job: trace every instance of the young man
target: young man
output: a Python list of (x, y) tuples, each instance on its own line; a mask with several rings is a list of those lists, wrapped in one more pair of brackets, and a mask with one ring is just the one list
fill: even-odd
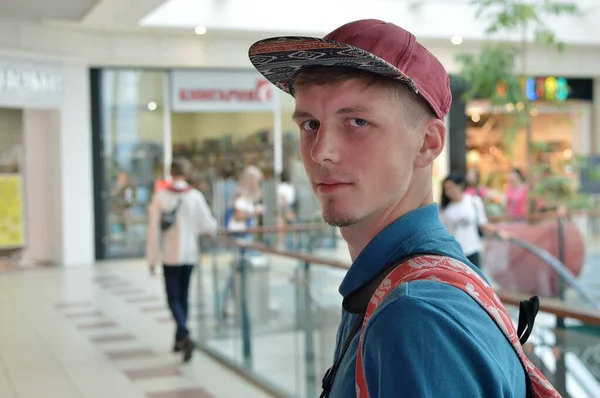
[[(194, 266), (198, 263), (199, 251), (198, 235), (203, 234), (215, 234), (217, 230), (217, 222), (210, 210), (202, 193), (196, 189), (191, 188), (186, 179), (190, 170), (189, 162), (184, 159), (178, 159), (172, 162), (171, 171), (172, 182), (166, 190), (159, 191), (154, 195), (149, 210), (149, 220), (147, 250), (147, 259), (151, 274), (155, 274), (155, 268), (160, 247), (167, 298), (172, 315), (176, 323), (176, 330), (174, 352), (183, 351), (184, 361), (190, 361), (194, 348), (194, 343), (191, 339), (187, 328), (188, 306), (188, 295), (190, 279)], [(164, 225), (164, 214), (171, 215), (172, 224)]]
[(362, 20), (344, 25), (323, 38), (283, 37), (263, 40), (250, 47), (250, 59), (258, 71), (282, 90), (294, 96), (296, 105), (293, 117), (299, 127), (301, 156), (313, 189), (322, 207), (324, 221), (339, 228), (349, 248), (353, 263), (339, 289), (344, 298), (342, 320), (339, 328), (332, 381), (324, 393), (331, 398), (356, 398), (358, 385), (355, 374), (363, 371), (369, 397), (526, 397), (525, 371), (514, 349), (490, 317), (474, 299), (455, 287), (430, 280), (404, 283), (392, 291), (369, 319), (363, 332), (362, 369), (356, 367), (361, 322), (356, 322), (378, 285), (373, 283), (382, 272), (410, 257), (423, 253), (443, 255), (468, 263), (459, 245), (443, 226), (432, 197), (432, 161), (442, 152), (446, 135), (444, 120), (450, 108), (451, 98), (448, 75), (438, 60), (415, 40), (414, 36), (400, 27), (377, 20)]

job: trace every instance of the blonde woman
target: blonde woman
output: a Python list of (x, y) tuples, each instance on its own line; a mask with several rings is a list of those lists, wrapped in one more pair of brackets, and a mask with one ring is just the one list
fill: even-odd
[(228, 213), (228, 219), (226, 223), (227, 229), (231, 231), (240, 232), (252, 227), (256, 222), (256, 216), (262, 213), (263, 209), (262, 205), (258, 204), (262, 196), (261, 188), (261, 184), (264, 178), (262, 171), (257, 166), (248, 166), (241, 174), (239, 178), (233, 203)]

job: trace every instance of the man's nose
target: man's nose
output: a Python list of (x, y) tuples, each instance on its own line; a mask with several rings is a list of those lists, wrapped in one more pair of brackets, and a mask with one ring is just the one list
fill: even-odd
[(322, 124), (318, 132), (311, 151), (311, 156), (314, 162), (321, 164), (328, 162), (333, 163), (339, 163), (341, 156), (341, 137), (337, 131)]

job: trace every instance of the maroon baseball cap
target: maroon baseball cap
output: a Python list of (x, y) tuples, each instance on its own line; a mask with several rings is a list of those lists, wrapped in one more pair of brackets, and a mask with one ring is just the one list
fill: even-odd
[(417, 42), (413, 34), (394, 24), (372, 19), (366, 19), (345, 24), (322, 38), (304, 37), (297, 36), (268, 38), (257, 42), (250, 47), (249, 52), (250, 61), (261, 74), (276, 86), (285, 92), (293, 95), (293, 84), (301, 69), (310, 66), (333, 66), (354, 68), (370, 72), (404, 82), (428, 102), (439, 119), (444, 119), (448, 113), (452, 99), (448, 74), (437, 58)]

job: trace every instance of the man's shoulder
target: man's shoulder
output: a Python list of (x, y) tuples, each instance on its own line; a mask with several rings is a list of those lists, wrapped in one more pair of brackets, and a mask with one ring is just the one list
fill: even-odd
[(399, 338), (410, 345), (415, 335), (419, 335), (433, 346), (454, 347), (459, 351), (469, 352), (473, 355), (481, 355), (503, 365), (520, 366), (518, 358), (501, 330), (483, 308), (465, 292), (458, 288), (444, 283), (428, 280), (420, 280), (402, 284), (393, 290), (380, 305), (368, 322), (365, 334), (370, 334), (369, 340), (380, 340), (380, 344), (387, 344), (385, 334), (395, 340)]
[[(477, 317), (490, 322), (493, 322), (482, 307), (465, 292), (460, 289), (445, 283), (431, 280), (418, 280), (404, 283), (392, 290), (380, 306), (377, 311), (386, 312), (402, 312), (413, 309), (415, 307), (427, 307), (437, 312), (449, 314), (456, 322), (468, 322), (473, 318), (470, 312), (474, 312)], [(417, 314), (410, 314), (416, 316), (421, 316), (428, 312), (422, 312)]]
[[(479, 345), (496, 344), (500, 341), (506, 341), (504, 335), (484, 309), (471, 297), (467, 293), (456, 287), (440, 282), (428, 280), (419, 280), (402, 284), (391, 291), (374, 313), (366, 328), (375, 325), (374, 330), (394, 324), (399, 334), (415, 332), (425, 325), (443, 329), (448, 333), (458, 332), (467, 334)], [(424, 332), (436, 335), (434, 331), (428, 330)], [(396, 319), (402, 319), (402, 323), (395, 323)]]
[[(421, 280), (402, 284), (391, 292), (369, 320), (364, 332), (363, 357), (368, 361), (376, 361), (365, 366), (368, 379), (376, 379), (384, 369), (395, 369), (389, 376), (400, 380), (399, 384), (408, 385), (410, 389), (408, 396), (422, 396), (427, 391), (432, 397), (460, 392), (468, 396), (488, 396), (499, 397), (509, 391), (515, 396), (524, 396), (525, 376), (521, 362), (507, 339), (486, 312), (469, 296), (458, 288), (431, 280)], [(432, 372), (437, 376), (435, 386), (430, 383), (430, 376)], [(455, 384), (460, 378), (461, 384)]]

